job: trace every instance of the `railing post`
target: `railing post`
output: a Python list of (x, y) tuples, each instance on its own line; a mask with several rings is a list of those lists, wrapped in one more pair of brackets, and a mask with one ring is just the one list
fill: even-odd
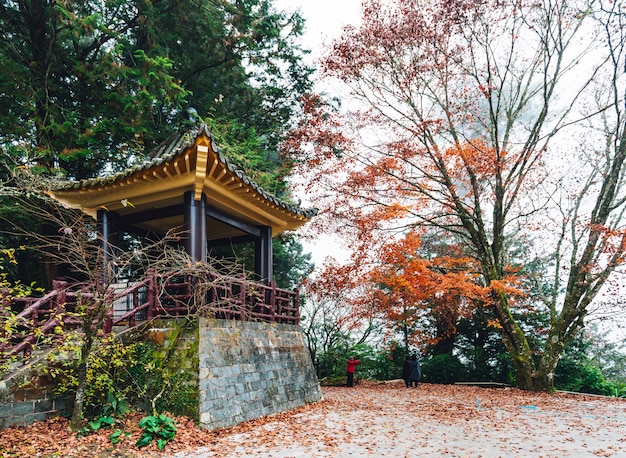
[[(34, 309), (31, 315), (31, 321), (33, 329), (33, 330), (38, 326), (39, 322), (39, 315), (40, 309)], [(58, 310), (58, 306), (54, 308), (57, 310)]]
[(55, 299), (55, 309), (65, 305), (67, 300), (66, 290), (68, 286), (68, 282), (61, 280), (52, 280), (52, 288), (58, 292)]
[[(138, 289), (133, 290), (132, 299), (132, 309), (137, 309), (140, 304), (139, 303), (139, 293)], [(135, 314), (131, 315), (128, 320), (129, 327), (134, 327), (135, 325)]]
[(300, 299), (299, 288), (295, 288), (294, 291), (294, 303), (295, 311), (294, 315), (295, 317), (294, 323), (295, 325), (299, 325), (300, 312)]
[(276, 297), (276, 284), (273, 280), (270, 284), (271, 289), (270, 290), (270, 296), (269, 300), (271, 319), (270, 317), (270, 322), (277, 322), (277, 314), (279, 317), (279, 323), (280, 321), (280, 317), (281, 311), (277, 310)]
[(215, 304), (217, 301), (217, 293), (215, 285), (216, 285), (217, 277), (215, 274), (210, 272), (209, 274), (209, 281), (208, 283), (209, 287), (207, 288), (205, 305), (207, 309), (202, 312), (205, 313), (209, 316), (213, 317), (215, 313)]
[[(247, 300), (247, 291), (246, 286), (245, 279), (242, 279), (240, 285), (240, 292), (239, 296), (240, 306), (240, 318), (245, 322), (247, 314), (248, 315), (252, 316), (254, 312), (253, 305), (254, 304), (250, 303), (250, 307), (248, 307)], [(249, 308), (249, 313), (247, 312)]]
[(156, 289), (156, 275), (154, 269), (149, 269), (147, 273), (149, 280), (147, 292), (147, 303), (149, 304), (147, 308), (147, 320), (150, 320), (154, 318), (155, 311), (156, 305), (156, 296), (157, 298)]
[(105, 336), (109, 335), (112, 331), (113, 323), (113, 309), (109, 308), (106, 313), (106, 315), (103, 324), (103, 332)]

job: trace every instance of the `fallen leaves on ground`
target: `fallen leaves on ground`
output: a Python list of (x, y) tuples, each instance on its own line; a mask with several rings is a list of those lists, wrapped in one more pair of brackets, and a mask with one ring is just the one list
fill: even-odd
[[(495, 452), (515, 453), (532, 450), (540, 454), (546, 451), (536, 437), (536, 423), (549, 429), (552, 453), (543, 456), (559, 456), (558, 451), (574, 446), (586, 435), (613, 434), (589, 445), (589, 456), (626, 456), (626, 441), (623, 435), (617, 440), (611, 428), (623, 431), (626, 424), (626, 400), (564, 393), (531, 393), (513, 389), (423, 384), (416, 388), (406, 389), (402, 383), (364, 383), (353, 388), (337, 387), (323, 387), (324, 400), (286, 412), (245, 422), (233, 427), (211, 431), (200, 429), (188, 418), (176, 417), (177, 432), (175, 439), (168, 443), (163, 453), (158, 451), (154, 443), (139, 450), (134, 445), (141, 433), (137, 425), (142, 414), (133, 414), (115, 427), (130, 433), (120, 444), (112, 445), (108, 437), (113, 429), (105, 429), (81, 438), (68, 431), (68, 420), (59, 418), (39, 422), (27, 427), (13, 427), (0, 431), (0, 457), (103, 457), (133, 458), (137, 457), (260, 456), (289, 448), (309, 456), (338, 456), (348, 446), (369, 456), (384, 456), (392, 446), (396, 453), (408, 453), (413, 449), (429, 450), (433, 453), (450, 453), (454, 456), (496, 456), (488, 453), (472, 455), (472, 436), (480, 435), (492, 444)], [(466, 454), (453, 455), (464, 449)]]

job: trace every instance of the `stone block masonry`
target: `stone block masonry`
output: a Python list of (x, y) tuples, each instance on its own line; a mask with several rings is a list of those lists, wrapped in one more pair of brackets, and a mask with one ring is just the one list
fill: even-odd
[(25, 386), (18, 386), (14, 380), (0, 382), (0, 429), (12, 426), (26, 426), (38, 420), (42, 420), (64, 414), (68, 413), (70, 405), (65, 399), (55, 399), (51, 398), (47, 390), (46, 383), (36, 377), (32, 381)]
[(201, 319), (199, 325), (199, 414), (201, 426), (210, 429), (232, 426), (244, 421), (289, 410), (321, 399), (322, 395), (312, 362), (299, 327), (283, 324), (207, 319)]

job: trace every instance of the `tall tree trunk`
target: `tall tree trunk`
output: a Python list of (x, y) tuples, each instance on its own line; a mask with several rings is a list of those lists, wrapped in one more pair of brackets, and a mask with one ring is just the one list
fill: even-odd
[(512, 364), (515, 370), (517, 384), (520, 389), (533, 391), (537, 390), (536, 380), (537, 376), (536, 366), (532, 356), (532, 352), (526, 336), (524, 332), (511, 315), (508, 303), (508, 299), (505, 294), (501, 293), (494, 297), (494, 311), (499, 320), (501, 327), (500, 331), (503, 343), (511, 358)]
[[(82, 345), (78, 370), (78, 383), (75, 395), (70, 424), (70, 429), (73, 431), (77, 431), (81, 428), (84, 415), (84, 404), (86, 388), (88, 365), (88, 361), (93, 345), (94, 337), (92, 331), (87, 331)], [(88, 329), (92, 329), (90, 325)]]
[(562, 352), (559, 345), (553, 342), (549, 339), (542, 355), (534, 382), (534, 391), (552, 391), (554, 388), (554, 376), (556, 368)]
[(515, 338), (511, 338), (510, 333), (503, 329), (501, 334), (503, 342), (511, 358), (512, 363), (515, 370), (517, 385), (520, 389), (533, 391), (537, 391), (536, 382), (536, 367), (527, 341), (523, 333), (520, 329)]

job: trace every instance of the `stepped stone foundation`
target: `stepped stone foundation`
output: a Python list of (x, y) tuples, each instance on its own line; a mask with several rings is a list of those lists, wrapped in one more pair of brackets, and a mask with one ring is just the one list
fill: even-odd
[(0, 429), (11, 426), (23, 426), (31, 424), (38, 420), (42, 420), (60, 415), (69, 413), (69, 403), (63, 399), (54, 399), (50, 397), (47, 388), (48, 381), (34, 375), (29, 383), (24, 386), (15, 379), (0, 382)]

